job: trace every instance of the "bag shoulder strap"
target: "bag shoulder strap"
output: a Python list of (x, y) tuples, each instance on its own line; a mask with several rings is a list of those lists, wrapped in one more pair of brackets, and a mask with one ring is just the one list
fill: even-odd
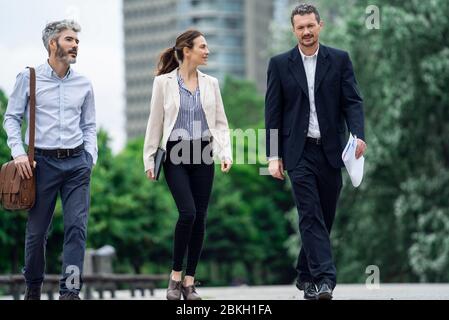
[(35, 69), (32, 67), (28, 67), (30, 70), (30, 107), (29, 130), (29, 140), (28, 155), (31, 167), (33, 165), (34, 159), (35, 137), (35, 120), (36, 98), (36, 78)]

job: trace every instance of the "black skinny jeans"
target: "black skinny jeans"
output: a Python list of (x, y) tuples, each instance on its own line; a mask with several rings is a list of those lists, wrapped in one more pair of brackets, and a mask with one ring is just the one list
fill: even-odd
[(182, 271), (184, 257), (187, 249), (187, 260), (186, 275), (193, 277), (201, 254), (205, 232), (207, 210), (213, 183), (214, 173), (214, 164), (212, 159), (211, 146), (210, 141), (192, 140), (183, 140), (179, 141), (168, 141), (167, 146), (167, 158), (163, 165), (166, 181), (174, 199), (179, 212), (179, 217), (176, 225), (174, 237), (173, 260), (173, 271)]

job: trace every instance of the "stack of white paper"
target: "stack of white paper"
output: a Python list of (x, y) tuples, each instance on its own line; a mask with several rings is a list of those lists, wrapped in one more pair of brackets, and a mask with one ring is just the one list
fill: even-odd
[(342, 159), (349, 175), (352, 183), (354, 187), (358, 187), (361, 183), (363, 177), (364, 163), (364, 157), (362, 156), (357, 160), (355, 156), (357, 145), (357, 138), (350, 133), (348, 141), (346, 146), (342, 154)]

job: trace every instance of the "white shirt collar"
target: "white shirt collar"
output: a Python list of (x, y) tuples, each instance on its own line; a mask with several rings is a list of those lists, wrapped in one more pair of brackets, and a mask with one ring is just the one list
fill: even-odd
[(309, 56), (306, 56), (302, 51), (298, 45), (298, 47), (299, 51), (301, 55), (301, 56), (304, 63), (305, 58), (313, 58), (317, 57), (317, 56), (319, 52), (320, 47), (319, 45), (316, 51), (313, 55)]

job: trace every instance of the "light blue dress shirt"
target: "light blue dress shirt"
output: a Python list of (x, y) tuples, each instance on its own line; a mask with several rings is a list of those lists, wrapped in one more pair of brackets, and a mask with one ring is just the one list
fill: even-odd
[[(91, 82), (85, 77), (79, 74), (70, 67), (64, 78), (59, 78), (48, 63), (36, 67), (36, 114), (35, 147), (42, 149), (72, 149), (84, 143), (85, 148), (92, 156), (94, 165), (96, 163), (98, 154), (96, 128), (94, 94)], [(24, 113), (28, 124), (29, 114), (29, 82), (30, 72), (28, 68), (17, 75), (16, 83), (8, 103), (3, 125), (8, 137), (7, 143), (14, 158), (18, 156), (26, 154), (21, 134), (21, 127)], [(28, 146), (29, 138), (28, 128), (25, 137), (25, 142)]]

